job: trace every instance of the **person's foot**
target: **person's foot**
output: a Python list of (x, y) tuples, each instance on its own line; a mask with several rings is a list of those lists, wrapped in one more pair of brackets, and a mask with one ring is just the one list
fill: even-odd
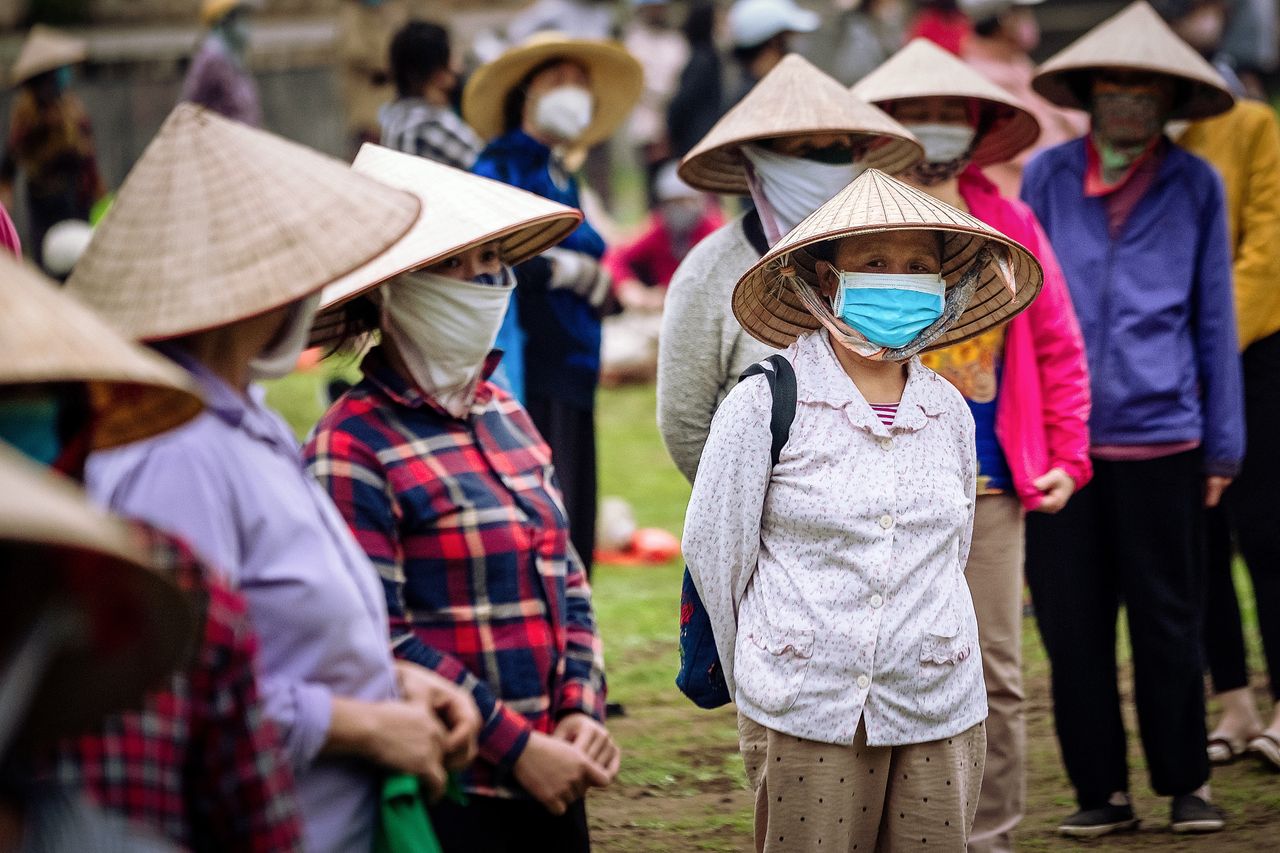
[(1260, 733), (1249, 741), (1248, 746), (1249, 751), (1262, 759), (1271, 769), (1280, 771), (1280, 731), (1270, 729)]
[(1058, 827), (1058, 833), (1064, 836), (1078, 838), (1095, 838), (1112, 833), (1137, 829), (1140, 824), (1130, 804), (1115, 805), (1109, 804), (1098, 808), (1082, 809), (1064, 820)]
[(1222, 810), (1195, 794), (1187, 794), (1172, 798), (1170, 829), (1176, 833), (1206, 833), (1219, 831), (1225, 827), (1225, 816)]

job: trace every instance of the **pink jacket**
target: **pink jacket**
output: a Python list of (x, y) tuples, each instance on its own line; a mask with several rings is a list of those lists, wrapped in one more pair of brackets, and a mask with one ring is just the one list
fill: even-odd
[(995, 431), (1011, 471), (1016, 492), (1027, 510), (1037, 509), (1043, 496), (1031, 483), (1054, 467), (1062, 468), (1074, 480), (1078, 490), (1092, 478), (1088, 424), (1091, 403), (1089, 378), (1083, 340), (1064, 277), (1052, 248), (1035, 215), (1025, 203), (1000, 196), (994, 184), (973, 166), (960, 175), (959, 188), (971, 214), (1027, 248), (1041, 262), (1045, 276), (1043, 290), (1027, 309), (1011, 321), (1007, 330)]

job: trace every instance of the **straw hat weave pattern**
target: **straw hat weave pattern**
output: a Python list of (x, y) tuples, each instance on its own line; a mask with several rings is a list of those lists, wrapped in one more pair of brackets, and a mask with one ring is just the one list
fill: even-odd
[(343, 163), (304, 146), (230, 120), (188, 103), (175, 109), (128, 176), (66, 287), (127, 336), (142, 340), (163, 340), (215, 328), (278, 308), (317, 291), (385, 250), (405, 233), (418, 216), (419, 200), (356, 173)]
[(816, 259), (805, 247), (850, 236), (901, 230), (942, 231), (945, 237), (941, 272), (949, 287), (955, 286), (981, 256), (989, 260), (978, 272), (975, 293), (958, 321), (927, 348), (936, 349), (966, 340), (1008, 320), (1027, 307), (1043, 286), (1043, 271), (1034, 257), (1022, 246), (973, 217), (875, 170), (867, 171), (790, 232), (738, 281), (731, 298), (734, 315), (749, 334), (773, 348), (785, 348), (801, 335), (822, 325), (787, 280), (795, 277), (810, 284), (816, 283)]

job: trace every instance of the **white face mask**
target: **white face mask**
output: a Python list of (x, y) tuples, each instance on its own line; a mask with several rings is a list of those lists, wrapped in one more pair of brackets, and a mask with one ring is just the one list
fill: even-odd
[(305, 348), (314, 318), (321, 299), (321, 293), (317, 292), (292, 305), (285, 322), (274, 341), (249, 364), (250, 374), (254, 380), (279, 379), (291, 373)]
[(968, 154), (972, 146), (976, 131), (972, 126), (959, 124), (930, 123), (904, 124), (924, 147), (926, 163), (946, 163), (958, 160)]
[(561, 86), (550, 90), (539, 97), (535, 108), (534, 123), (538, 129), (564, 143), (574, 142), (587, 128), (593, 119), (593, 98), (589, 91), (578, 86)]
[(760, 146), (749, 144), (742, 146), (742, 152), (753, 168), (766, 202), (773, 215), (778, 234), (770, 237), (772, 243), (793, 229), (805, 218), (843, 189), (864, 171), (865, 167), (856, 163), (833, 164), (780, 154)]
[(505, 266), (501, 284), (495, 285), (459, 280), (420, 270), (401, 275), (380, 289), (382, 328), (396, 347), (411, 377), (421, 391), (431, 396), (453, 416), (461, 418), (467, 414), (486, 359), (495, 342), (515, 286), (514, 275)]

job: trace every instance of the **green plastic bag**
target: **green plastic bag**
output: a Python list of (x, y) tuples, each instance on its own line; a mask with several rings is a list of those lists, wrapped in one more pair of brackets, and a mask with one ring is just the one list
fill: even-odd
[(418, 778), (410, 774), (390, 775), (383, 783), (380, 808), (381, 817), (375, 845), (375, 853), (443, 853), (442, 848), (434, 832), (423, 801)]

